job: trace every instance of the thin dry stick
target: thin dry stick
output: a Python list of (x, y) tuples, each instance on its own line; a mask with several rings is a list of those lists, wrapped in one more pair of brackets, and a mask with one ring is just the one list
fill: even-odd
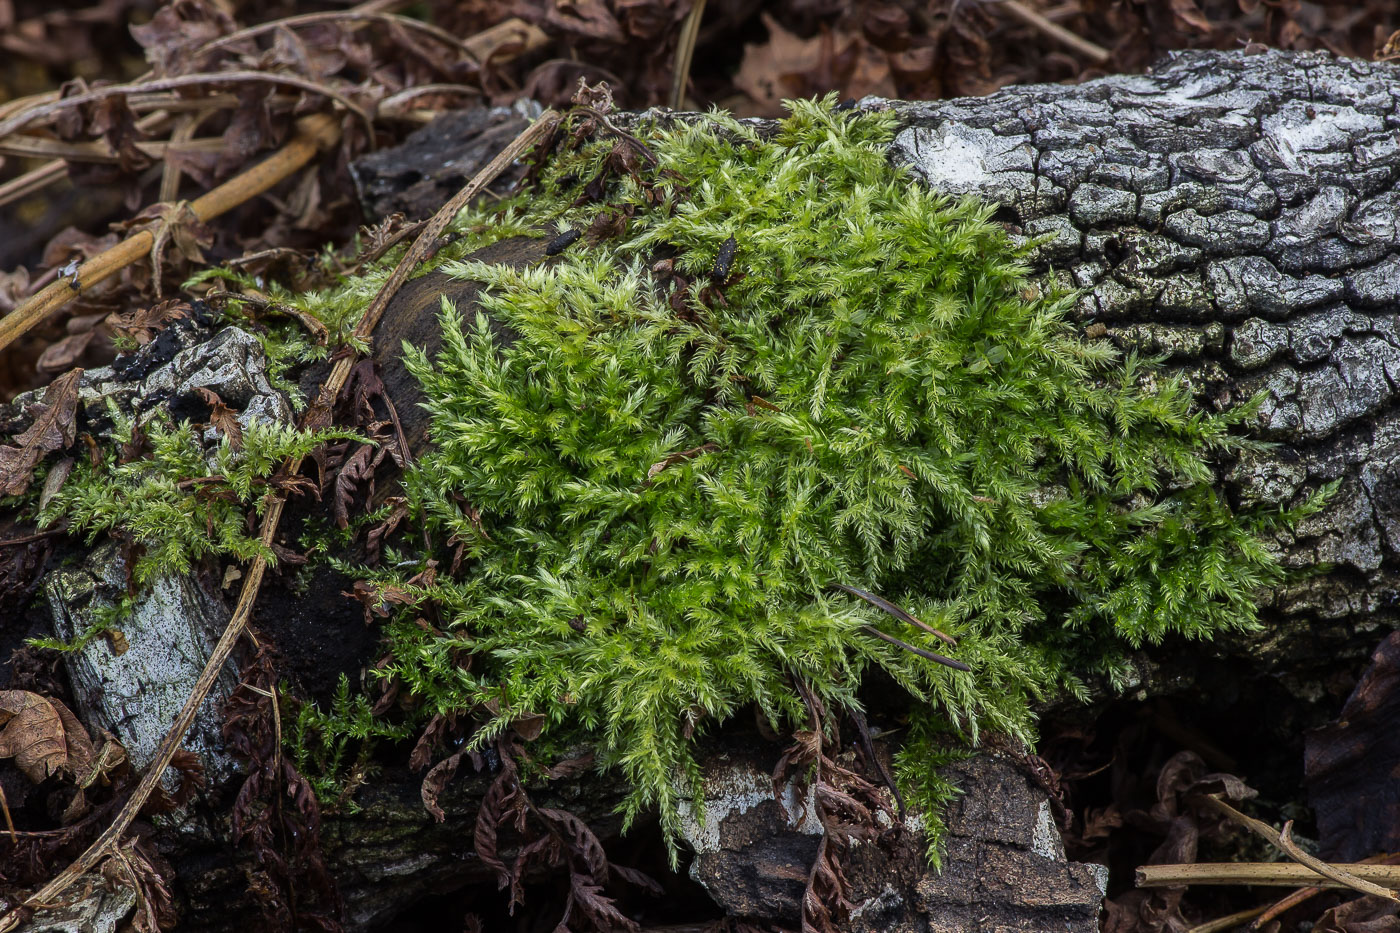
[(1000, 7), (1025, 23), (1035, 28), (1054, 40), (1101, 65), (1108, 62), (1113, 55), (1110, 51), (1053, 22), (1018, 0), (1000, 0)]
[[(284, 506), (284, 492), (275, 492), (269, 494), (259, 537), (264, 549), (249, 564), (235, 610), (178, 716), (163, 739), (150, 766), (112, 824), (67, 868), (24, 902), (24, 907), (31, 908), (51, 903), (82, 874), (97, 865), (119, 841), (161, 779), (240, 636), (244, 633), (268, 563), (264, 553), (270, 552)], [(397, 289), (434, 246), (438, 237), (465, 204), (505, 170), (508, 165), (537, 141), (553, 131), (560, 117), (555, 111), (547, 111), (486, 166), (458, 194), (434, 216), (364, 312), (355, 335), (368, 338)], [(340, 359), (322, 387), (314, 411), (318, 408), (328, 410), (344, 386), (354, 360), (348, 355)], [(16, 908), (0, 918), (0, 933), (12, 930), (24, 919), (24, 909)], [(305, 458), (297, 457), (285, 465), (288, 475), (297, 475)]]
[(923, 658), (960, 671), (970, 672), (971, 668), (963, 662), (951, 659), (909, 644), (895, 637), (889, 635), (871, 625), (862, 625), (861, 629), (868, 634), (880, 639)]
[(1294, 843), (1291, 837), (1292, 821), (1288, 821), (1281, 832), (1268, 824), (1247, 816), (1212, 794), (1202, 798), (1210, 807), (1253, 832), (1281, 849), (1296, 861), (1322, 876), (1360, 892), (1400, 902), (1394, 891), (1367, 881), (1338, 867), (1329, 864), (1305, 852)]
[(206, 43), (196, 51), (195, 57), (220, 48), (282, 28), (294, 29), (303, 26), (325, 22), (350, 20), (400, 26), (409, 31), (417, 31), (467, 55), (476, 64), (480, 64), (476, 51), (469, 45), (441, 28), (425, 22), (401, 15), (360, 9), (333, 11), (297, 15), (248, 27)]
[[(1284, 862), (1239, 862), (1235, 863), (1208, 863), (1149, 865), (1140, 866), (1136, 872), (1136, 884), (1140, 887), (1156, 887), (1190, 885), (1239, 885), (1289, 887), (1315, 886), (1325, 888), (1345, 888), (1350, 886), (1323, 876), (1308, 866)], [(1330, 866), (1358, 879), (1400, 888), (1400, 866), (1359, 863), (1346, 863)]]
[(56, 160), (6, 182), (0, 185), (0, 206), (29, 196), (55, 182), (66, 174), (66, 164), (61, 160)]
[(1291, 835), (1293, 823), (1290, 819), (1285, 824), (1276, 841), (1277, 845), (1296, 861), (1339, 883), (1344, 884), (1364, 894), (1371, 894), (1400, 903), (1400, 898), (1396, 894), (1395, 890), (1372, 884), (1347, 873), (1301, 849), (1293, 840)]
[(457, 84), (427, 84), (407, 88), (386, 97), (377, 104), (376, 113), (381, 116), (396, 109), (413, 98), (429, 94), (452, 94), (479, 98), (483, 93), (480, 88)]
[(1268, 908), (1261, 906), (1237, 912), (1190, 928), (1186, 933), (1220, 933), (1233, 929), (1263, 913)]
[[(55, 160), (7, 182), (0, 186), (0, 206), (35, 193), (62, 178), (66, 173), (66, 164), (61, 160)], [(158, 111), (144, 116), (136, 122), (136, 127), (143, 132), (149, 132), (159, 127), (169, 116), (165, 113)]]
[(698, 36), (700, 23), (707, 0), (695, 0), (682, 25), (679, 36), (673, 71), (673, 78), (669, 106), (674, 110), (681, 109), (688, 80), (694, 49)]
[(944, 632), (921, 621), (900, 607), (881, 597), (858, 588), (834, 582), (831, 586), (865, 601), (896, 618), (937, 637), (953, 648), (958, 646), (958, 641)]
[[(1311, 886), (1296, 890), (1269, 905), (1250, 925), (1250, 930), (1259, 930), (1266, 924), (1287, 911), (1304, 903), (1321, 892), (1323, 888)], [(1394, 865), (1400, 862), (1400, 855), (1388, 853), (1369, 857), (1362, 861), (1366, 864)]]
[[(266, 160), (203, 195), (191, 204), (191, 210), (200, 221), (207, 221), (266, 191), (305, 165), (320, 151), (334, 145), (339, 136), (339, 124), (331, 115), (315, 114), (298, 121), (300, 132), (293, 140)], [(10, 314), (0, 319), (0, 349), (4, 348), (47, 316), (80, 294), (81, 289), (103, 280), (147, 255), (155, 244), (154, 233), (145, 230), (133, 234), (115, 246), (82, 264), (72, 276), (64, 276), (34, 295)]]
[[(172, 202), (177, 198), (182, 173), (176, 161), (166, 160), (163, 166), (161, 183), (157, 199), (162, 202)], [(188, 145), (192, 140), (200, 119), (196, 113), (186, 113), (179, 117), (171, 133), (170, 144)]]
[(185, 75), (134, 84), (117, 85), (101, 88), (28, 109), (0, 122), (0, 140), (39, 120), (47, 119), (69, 109), (115, 96), (127, 95), (136, 91), (149, 92), (207, 85), (246, 82), (284, 85), (326, 97), (337, 102), (361, 119), (372, 136), (374, 127), (371, 116), (359, 105), (330, 87), (299, 77), (252, 71), (231, 71)]
[[(0, 154), (99, 163), (117, 163), (122, 157), (104, 141), (66, 142), (41, 137), (18, 134), (0, 141)], [(134, 141), (134, 148), (155, 159), (162, 159), (171, 151), (191, 152), (195, 151), (216, 152), (227, 148), (227, 142), (221, 137), (207, 137), (199, 139), (179, 139), (173, 136), (170, 141)]]

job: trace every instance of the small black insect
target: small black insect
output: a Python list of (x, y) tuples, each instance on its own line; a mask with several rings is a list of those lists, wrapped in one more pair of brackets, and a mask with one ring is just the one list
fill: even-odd
[(558, 235), (547, 244), (546, 249), (546, 256), (554, 256), (559, 254), (580, 238), (582, 231), (575, 229), (569, 229)]
[(717, 283), (724, 283), (729, 277), (732, 265), (737, 249), (737, 244), (734, 237), (730, 236), (722, 243), (716, 256), (715, 262), (711, 272), (711, 279)]

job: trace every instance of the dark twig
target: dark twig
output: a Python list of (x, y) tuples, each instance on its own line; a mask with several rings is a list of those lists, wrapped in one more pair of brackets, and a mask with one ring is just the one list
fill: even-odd
[(912, 625), (937, 637), (952, 647), (957, 647), (958, 643), (956, 639), (914, 617), (902, 608), (883, 598), (863, 590), (840, 583), (833, 583), (833, 587), (860, 598), (900, 620)]
[(912, 645), (887, 634), (871, 625), (865, 625), (861, 628), (867, 633), (921, 657), (960, 671), (970, 672), (971, 668), (962, 662), (951, 659)]

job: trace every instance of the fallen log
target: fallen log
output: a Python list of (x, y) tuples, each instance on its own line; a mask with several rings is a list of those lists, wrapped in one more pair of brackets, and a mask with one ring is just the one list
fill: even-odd
[[(1339, 662), (1360, 662), (1396, 614), (1397, 442), (1394, 379), (1400, 353), (1393, 312), (1400, 293), (1400, 228), (1396, 179), (1400, 155), (1390, 123), (1400, 72), (1392, 66), (1273, 51), (1261, 55), (1194, 53), (1176, 56), (1148, 75), (1107, 78), (1082, 85), (1009, 88), (985, 99), (924, 103), (863, 101), (861, 108), (894, 108), (902, 124), (890, 157), (937, 191), (995, 201), (1010, 232), (1036, 241), (1027, 259), (1038, 273), (1081, 290), (1077, 313), (1087, 336), (1166, 355), (1169, 366), (1186, 374), (1202, 405), (1224, 411), (1264, 391), (1259, 428), (1277, 446), (1220, 467), (1220, 486), (1236, 503), (1289, 505), (1325, 483), (1339, 483), (1326, 508), (1278, 545), (1290, 567), (1321, 570), (1268, 594), (1267, 629), (1186, 648), (1180, 642), (1138, 653), (1135, 689), (1142, 695), (1203, 687), (1201, 657), (1225, 659), (1249, 678), (1279, 677), (1312, 695)], [(1042, 794), (988, 756), (963, 769), (965, 811), (992, 800), (982, 817), (955, 813), (947, 875), (929, 873), (915, 844), (890, 856), (852, 858), (853, 929), (964, 929), (973, 919), (995, 915), (1007, 929), (1093, 928), (1100, 887), (1089, 869), (1064, 864)], [(416, 777), (388, 775), (360, 791), (360, 813), (339, 815), (321, 828), (327, 863), (340, 885), (350, 929), (376, 929), (432, 893), (493, 884), (466, 841), (492, 775), (463, 773), (442, 798), (447, 822), (434, 824), (421, 808)], [(803, 876), (816, 845), (769, 808), (739, 804), (752, 791), (716, 798), (686, 840), (698, 851), (691, 870), (727, 915), (792, 923), (794, 871)], [(247, 924), (256, 908), (239, 894), (255, 870), (231, 845), (227, 817), (212, 805), (154, 837), (176, 868), (183, 929), (229, 929)], [(469, 314), (477, 285), (432, 273), (411, 281), (389, 307), (375, 336), (374, 352), (412, 447), (424, 442), (426, 423), (397, 349), (404, 339), (431, 352), (437, 345), (436, 314), (444, 296)], [(210, 385), (248, 411), (256, 397), (275, 409), (276, 389), (230, 390), (225, 369), (257, 372), (256, 354), (232, 333), (191, 327), (177, 353), (147, 361), (176, 397)], [(349, 636), (359, 619), (354, 605), (308, 622), (267, 607), (258, 616), (259, 631), (294, 654), (299, 641)], [(617, 837), (612, 783), (592, 776), (554, 793), (606, 842)], [(92, 702), (81, 709), (91, 729), (109, 728), (131, 749), (142, 748), (140, 710)], [(85, 375), (84, 402), (98, 419), (103, 397), (139, 407), (149, 387), (97, 371)], [(102, 693), (106, 669), (89, 654), (111, 650), (99, 639), (67, 662), (76, 697)], [(336, 669), (307, 670), (300, 679), (310, 695), (328, 696), (335, 676), (373, 661), (372, 648), (356, 635), (358, 651), (336, 656)], [(204, 579), (177, 621), (188, 628), (207, 604), (210, 640), (219, 633), (220, 581)], [(71, 589), (55, 579), (46, 589), (60, 638), (83, 630)], [(481, 261), (526, 264), (543, 258), (544, 241), (505, 241), (476, 255)], [(752, 736), (740, 738), (741, 786), (773, 766)], [(151, 614), (126, 637), (167, 641), (168, 614)], [(1032, 870), (1045, 872), (1039, 894), (1025, 896), (1005, 879)], [(239, 345), (249, 351), (211, 366), (193, 364), (216, 342), (226, 355)], [(90, 579), (112, 573), (112, 555), (93, 555)], [(203, 662), (195, 656), (167, 689), (191, 682)], [(970, 878), (971, 865), (1003, 866)], [(767, 849), (752, 842), (770, 836), (783, 842)], [(382, 191), (361, 169), (361, 186)]]

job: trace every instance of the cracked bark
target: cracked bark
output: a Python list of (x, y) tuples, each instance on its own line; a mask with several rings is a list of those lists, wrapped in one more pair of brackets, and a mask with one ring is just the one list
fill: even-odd
[[(1316, 702), (1339, 664), (1362, 662), (1382, 630), (1396, 626), (1400, 528), (1400, 187), (1400, 67), (1334, 59), (1324, 53), (1192, 53), (1175, 56), (1149, 75), (1112, 77), (1076, 86), (1012, 87), (986, 98), (924, 103), (864, 101), (862, 107), (893, 106), (903, 122), (890, 156), (938, 191), (992, 201), (1013, 233), (1036, 241), (1027, 259), (1037, 273), (1082, 291), (1076, 312), (1088, 335), (1160, 356), (1189, 379), (1205, 407), (1224, 410), (1265, 392), (1258, 428), (1276, 447), (1219, 469), (1221, 488), (1238, 504), (1286, 505), (1328, 481), (1341, 483), (1326, 510), (1278, 545), (1289, 567), (1317, 572), (1267, 595), (1267, 629), (1205, 645), (1176, 643), (1138, 655), (1139, 694), (1205, 688), (1202, 659), (1227, 660), (1246, 677), (1281, 680), (1297, 697)], [(1097, 893), (1082, 870), (1053, 859), (1040, 830), (1040, 790), (1016, 787), (988, 756), (967, 769), (968, 799), (1025, 799), (1026, 807), (961, 807), (955, 815), (955, 866), (1002, 866), (971, 878), (960, 868), (938, 877), (907, 857), (896, 866), (866, 853), (853, 860), (858, 930), (976, 929), (985, 916), (1004, 929), (1094, 929)], [(351, 906), (351, 927), (365, 930), (427, 893), (487, 880), (469, 853), (469, 827), (489, 776), (465, 774), (448, 791), (448, 823), (433, 825), (422, 811), (413, 777), (391, 775), (365, 791), (363, 814), (338, 818), (325, 832), (326, 848)], [(755, 807), (717, 818), (716, 837), (731, 842), (697, 871), (717, 899), (743, 914), (768, 899), (775, 917), (792, 905), (762, 879), (792, 880), (783, 861), (811, 847), (796, 830), (760, 823), (774, 814)], [(225, 827), (197, 822), (167, 840), (182, 869), (186, 929), (229, 929), (247, 922), (228, 906), (241, 890), (244, 868), (227, 850)], [(420, 436), (414, 387), (396, 359), (401, 337), (431, 349), (437, 339), (431, 320), (446, 293), (468, 314), (474, 286), (431, 275), (416, 280), (395, 300), (376, 338), (377, 354), (410, 436)], [(606, 816), (616, 789), (594, 779), (560, 791), (560, 802), (596, 820), (604, 836), (616, 835)], [(497, 244), (491, 261), (530, 262), (538, 245)], [(366, 190), (387, 190), (363, 164), (357, 177)], [(742, 845), (756, 836), (789, 840), (775, 849)], [(1034, 876), (1051, 886), (1030, 898)]]
[[(936, 190), (994, 201), (1016, 233), (1038, 241), (1029, 258), (1035, 270), (1082, 293), (1076, 309), (1088, 332), (1165, 359), (1192, 382), (1204, 407), (1225, 410), (1263, 392), (1258, 431), (1276, 447), (1221, 468), (1221, 486), (1236, 504), (1288, 505), (1326, 482), (1341, 483), (1326, 510), (1278, 544), (1288, 567), (1319, 572), (1268, 595), (1270, 623), (1264, 632), (1190, 650), (1247, 657), (1256, 676), (1275, 676), (1308, 693), (1341, 662), (1359, 662), (1396, 619), (1400, 533), (1400, 321), (1400, 143), (1397, 138), (1400, 71), (1391, 65), (1339, 60), (1325, 53), (1183, 53), (1169, 59), (1150, 75), (1112, 77), (1082, 85), (1011, 88), (983, 100), (892, 104), (904, 122), (891, 154)], [(1148, 689), (1161, 689), (1158, 665), (1178, 666), (1156, 651), (1140, 658)]]

